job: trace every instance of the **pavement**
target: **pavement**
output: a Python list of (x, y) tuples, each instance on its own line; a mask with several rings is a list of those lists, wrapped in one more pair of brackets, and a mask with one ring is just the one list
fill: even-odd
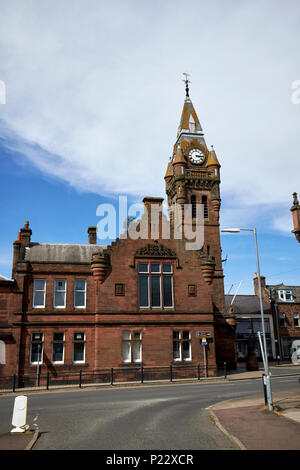
[[(300, 364), (299, 367), (299, 390), (272, 393), (273, 403), (273, 411), (269, 411), (262, 394), (238, 399), (233, 399), (219, 402), (210, 407), (210, 414), (212, 419), (215, 424), (223, 433), (229, 437), (239, 450), (300, 450)], [(237, 372), (226, 377), (230, 380), (235, 380), (256, 379), (262, 377), (264, 371), (261, 370), (253, 372)], [(281, 376), (288, 375), (288, 367), (287, 365), (273, 367), (273, 376), (277, 375), (277, 369), (279, 374), (281, 366), (287, 368)]]
[[(235, 445), (238, 450), (300, 450), (300, 381), (298, 390), (272, 393), (273, 401), (273, 411), (268, 410), (262, 392), (258, 395), (219, 402), (209, 407), (210, 416), (213, 422)], [(0, 450), (32, 450), (40, 434), (38, 429), (31, 429), (21, 434), (12, 434), (8, 432), (0, 435)], [(227, 375), (227, 381), (256, 379), (261, 378), (265, 371), (261, 370), (252, 372), (239, 370)], [(288, 374), (288, 366), (283, 366), (287, 368), (284, 372), (283, 376)], [(300, 377), (300, 364), (299, 367), (299, 379)], [(278, 371), (282, 367), (278, 365)]]

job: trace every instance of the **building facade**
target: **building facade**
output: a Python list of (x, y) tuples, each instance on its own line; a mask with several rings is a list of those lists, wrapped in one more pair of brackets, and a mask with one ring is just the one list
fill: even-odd
[[(237, 360), (242, 362), (247, 360), (248, 354), (251, 349), (254, 349), (258, 360), (262, 361), (261, 350), (257, 333), (262, 331), (261, 315), (259, 297), (256, 295), (225, 295), (227, 310), (231, 307), (233, 309), (236, 321), (236, 338)], [(265, 330), (268, 358), (271, 360), (276, 360), (277, 356), (277, 349), (276, 345), (277, 341), (276, 330), (273, 314), (270, 303), (263, 300), (263, 304), (265, 325)]]
[[(283, 284), (283, 283), (275, 285), (267, 285), (265, 277), (261, 275), (262, 294), (264, 301), (269, 307), (272, 313), (276, 342), (276, 357), (283, 360), (291, 360), (294, 353), (299, 350), (299, 357), (300, 355), (300, 286), (288, 286)], [(258, 280), (256, 276), (254, 279), (254, 285), (255, 293), (258, 297)]]
[[(166, 237), (164, 231), (165, 217), (161, 210), (163, 198), (144, 197), (144, 215), (135, 225), (136, 231), (146, 224), (147, 237), (130, 237), (127, 230), (109, 246), (97, 245), (97, 227), (89, 227), (87, 244), (62, 244), (40, 243), (32, 241), (32, 230), (27, 221), (21, 229), (13, 246), (13, 260), (12, 279), (0, 282), (0, 335), (2, 350), (1, 374), (35, 375), (37, 365), (52, 376), (81, 370), (95, 372), (105, 369), (145, 366), (194, 365), (209, 365), (209, 374), (214, 375), (218, 364), (225, 361), (233, 368), (236, 364), (234, 318), (226, 314), (221, 253), (219, 221), (220, 200), (220, 165), (213, 148), (208, 149), (199, 120), (189, 96), (187, 88), (180, 124), (165, 176), (169, 215), (170, 236)], [(187, 249), (185, 227), (195, 231), (198, 214), (198, 207), (202, 208), (204, 244), (196, 249)], [(187, 223), (184, 218), (184, 204), (190, 204), (191, 217)], [(205, 355), (201, 339), (204, 335), (207, 340)], [(180, 209), (176, 217), (175, 206)]]

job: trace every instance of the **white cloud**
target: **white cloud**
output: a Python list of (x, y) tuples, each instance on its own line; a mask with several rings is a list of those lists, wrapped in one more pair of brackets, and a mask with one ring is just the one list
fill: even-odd
[(175, 138), (184, 97), (184, 87), (180, 81), (182, 72), (191, 72), (191, 96), (209, 145), (213, 143), (221, 163), (222, 196), (233, 208), (222, 216), (231, 226), (235, 216), (242, 216), (245, 223), (260, 210), (281, 205), (270, 226), (280, 231), (285, 226), (284, 213), (290, 208), (292, 191), (299, 191), (300, 105), (291, 104), (292, 83), (299, 78), (299, 3), (291, 0), (288, 7), (280, 1), (242, 2), (222, 1), (202, 2), (191, 0), (188, 5), (180, 1), (125, 1), (35, 0), (27, 1), (5, 0), (1, 6), (1, 22), (2, 70), (0, 78), (6, 85), (6, 105), (0, 108), (2, 119), (9, 132), (8, 145), (24, 154), (43, 171), (61, 178), (77, 188), (102, 194), (164, 195), (163, 176)]
[(282, 215), (278, 217), (275, 217), (273, 221), (273, 228), (278, 231), (284, 233), (282, 234), (287, 234), (291, 235), (291, 231), (292, 231), (294, 227), (293, 226), (292, 216), (290, 211), (287, 211), (287, 213)]

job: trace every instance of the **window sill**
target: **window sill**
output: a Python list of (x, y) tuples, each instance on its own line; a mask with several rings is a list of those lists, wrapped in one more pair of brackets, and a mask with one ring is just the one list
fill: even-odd
[(139, 366), (139, 367), (143, 366), (142, 360), (141, 362), (123, 362), (119, 365), (122, 367), (128, 367)]

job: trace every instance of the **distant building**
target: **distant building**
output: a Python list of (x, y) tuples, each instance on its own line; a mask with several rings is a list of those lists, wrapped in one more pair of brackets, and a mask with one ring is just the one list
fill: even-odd
[[(292, 355), (300, 346), (300, 286), (288, 286), (283, 284), (283, 283), (275, 285), (267, 285), (265, 277), (261, 276), (262, 295), (265, 303), (268, 304), (271, 310), (273, 319), (277, 348), (276, 354), (282, 359), (291, 359)], [(256, 275), (254, 279), (255, 294), (258, 296), (258, 279)]]
[[(257, 358), (262, 360), (260, 347), (257, 332), (262, 332), (261, 316), (259, 298), (255, 295), (236, 295), (235, 297), (232, 295), (226, 295), (226, 306), (228, 310), (234, 297), (234, 300), (232, 306), (237, 323), (236, 330), (236, 339), (237, 357), (238, 361), (245, 361), (247, 357), (250, 348), (254, 348)], [(264, 314), (265, 320), (265, 330), (268, 353), (268, 357), (271, 359), (276, 359), (276, 333), (274, 325), (273, 317), (269, 302), (263, 301)]]
[[(295, 351), (300, 351), (300, 286), (288, 286), (283, 284), (273, 285), (266, 285), (266, 280), (264, 276), (261, 276), (261, 282), (265, 323), (265, 332), (269, 360), (291, 360), (292, 356)], [(257, 332), (262, 331), (261, 315), (259, 297), (258, 278), (255, 273), (254, 282), (254, 295), (225, 295), (227, 312), (231, 309), (235, 317), (237, 323), (236, 328), (236, 339), (237, 359), (243, 362), (246, 358), (250, 347), (255, 349), (257, 357), (262, 360), (260, 347)]]
[[(0, 328), (2, 359), (0, 375), (13, 374), (35, 376), (37, 365), (54, 377), (60, 374), (80, 371), (93, 372), (113, 368), (129, 369), (135, 366), (203, 365), (203, 348), (200, 337), (206, 336), (208, 340), (206, 361), (210, 367), (210, 374), (215, 374), (217, 364), (225, 361), (233, 368), (236, 364), (235, 337), (235, 319), (226, 315), (219, 227), (220, 193), (220, 165), (213, 148), (208, 150), (200, 123), (187, 91), (177, 135), (165, 176), (166, 190), (170, 212), (171, 236), (167, 239), (162, 237), (162, 217), (158, 222), (156, 239), (150, 236), (154, 222), (150, 213), (153, 206), (161, 208), (163, 198), (145, 197), (143, 201), (148, 218), (147, 239), (120, 238), (108, 246), (97, 244), (97, 227), (89, 227), (87, 244), (57, 244), (33, 242), (29, 221), (21, 228), (17, 239), (13, 244), (13, 262), (12, 279), (0, 281)], [(174, 203), (182, 207), (187, 203), (191, 204), (192, 220), (194, 225), (197, 203), (204, 207), (204, 247), (200, 250), (186, 250), (186, 240), (174, 238), (174, 220), (171, 209)], [(145, 179), (151, 169), (145, 168)]]
[(292, 211), (293, 220), (293, 224), (294, 228), (292, 231), (292, 233), (294, 233), (296, 238), (300, 244), (300, 206), (296, 192), (294, 192), (293, 195), (293, 205), (290, 210)]

